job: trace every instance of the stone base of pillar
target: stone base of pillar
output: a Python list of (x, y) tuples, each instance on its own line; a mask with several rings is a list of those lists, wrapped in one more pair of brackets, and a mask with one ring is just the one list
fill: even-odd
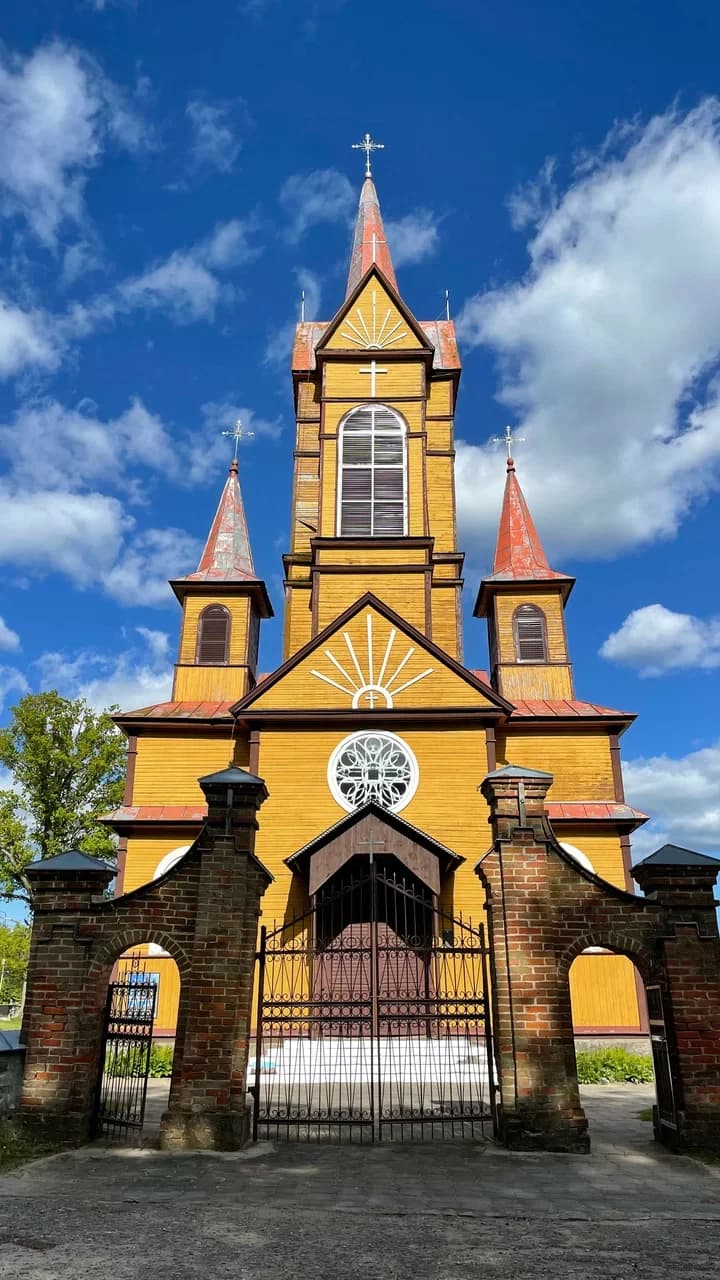
[(520, 1109), (502, 1112), (500, 1129), (501, 1139), (509, 1149), (521, 1151), (541, 1151), (586, 1154), (590, 1153), (590, 1139), (585, 1112), (579, 1108), (567, 1113), (552, 1111), (543, 1112), (534, 1108), (527, 1111)]
[(25, 1133), (35, 1141), (72, 1146), (82, 1146), (92, 1140), (92, 1117), (88, 1115), (78, 1115), (67, 1112), (51, 1113), (39, 1110), (22, 1108), (18, 1114), (19, 1123)]
[(689, 1115), (681, 1112), (678, 1118), (678, 1128), (672, 1128), (658, 1121), (657, 1106), (653, 1106), (653, 1117), (655, 1138), (669, 1149), (680, 1154), (686, 1152), (696, 1152), (720, 1155), (720, 1119), (715, 1108), (712, 1112)]
[(250, 1112), (246, 1109), (238, 1110), (195, 1112), (168, 1111), (162, 1116), (160, 1132), (160, 1149), (169, 1151), (190, 1150), (209, 1150), (228, 1151), (239, 1150), (248, 1143), (250, 1135)]

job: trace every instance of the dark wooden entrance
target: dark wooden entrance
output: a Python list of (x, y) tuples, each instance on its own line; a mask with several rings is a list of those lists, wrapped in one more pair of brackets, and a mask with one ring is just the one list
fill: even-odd
[(483, 929), (439, 912), (428, 889), (391, 857), (353, 860), (318, 893), (311, 913), (261, 936), (254, 1092), (254, 1136), (274, 1139), (355, 1142), (479, 1137), (492, 1118), (492, 1055), (485, 997), (486, 950)]

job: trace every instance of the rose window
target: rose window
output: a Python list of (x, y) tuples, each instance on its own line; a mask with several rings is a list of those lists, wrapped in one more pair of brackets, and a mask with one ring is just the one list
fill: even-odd
[(386, 809), (397, 812), (406, 806), (414, 794), (418, 783), (418, 767), (414, 755), (406, 743), (395, 734), (376, 732), (361, 732), (349, 736), (340, 743), (331, 756), (328, 769), (328, 782), (333, 795), (340, 805), (348, 811), (352, 811), (371, 801)]

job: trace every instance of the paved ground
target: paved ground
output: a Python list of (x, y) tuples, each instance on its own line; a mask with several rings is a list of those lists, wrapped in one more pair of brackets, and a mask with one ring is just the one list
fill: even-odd
[(194, 1280), (198, 1277), (232, 1277), (238, 1280), (421, 1280), (477, 1280), (478, 1276), (586, 1280), (674, 1277), (681, 1272), (697, 1280), (717, 1276), (720, 1241), (720, 1169), (666, 1154), (652, 1144), (650, 1125), (637, 1117), (653, 1095), (643, 1086), (586, 1088), (583, 1095), (594, 1133), (593, 1156), (513, 1155), (490, 1145), (472, 1144), (344, 1148), (260, 1145), (238, 1154), (167, 1156), (151, 1150), (87, 1149), (46, 1159), (0, 1179), (0, 1277), (21, 1280), (88, 1280), (111, 1275), (114, 1280)]

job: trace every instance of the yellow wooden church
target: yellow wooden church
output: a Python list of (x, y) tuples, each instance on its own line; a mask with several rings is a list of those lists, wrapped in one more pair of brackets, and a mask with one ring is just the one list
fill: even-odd
[[(312, 861), (331, 831), (369, 799), (391, 812), (435, 852), (426, 875), (444, 909), (480, 920), (483, 895), (474, 867), (488, 846), (487, 808), (478, 788), (486, 773), (508, 762), (553, 772), (548, 810), (559, 839), (582, 864), (618, 886), (630, 887), (630, 832), (646, 819), (624, 802), (619, 739), (634, 717), (576, 697), (564, 614), (574, 579), (549, 567), (510, 458), (493, 568), (480, 587), (474, 616), (487, 621), (490, 672), (468, 669), (463, 663), (461, 594), (463, 557), (456, 540), (453, 419), (462, 368), (452, 320), (419, 322), (399, 293), (373, 180), (367, 175), (361, 192), (345, 299), (331, 321), (298, 324), (292, 360), (296, 431), (290, 550), (285, 556), (284, 655), (278, 670), (258, 676), (259, 624), (273, 615), (266, 588), (254, 570), (236, 462), (232, 464), (197, 572), (170, 584), (183, 610), (171, 701), (116, 715), (130, 742), (125, 804), (108, 818), (120, 838), (119, 892), (126, 892), (165, 872), (187, 850), (204, 820), (203, 796), (196, 779), (233, 763), (263, 777), (270, 794), (260, 813), (256, 852), (274, 878), (262, 902), (266, 924), (301, 914), (328, 868)], [(578, 957), (571, 972), (574, 1022), (578, 1034), (632, 1034), (643, 1030), (644, 1016), (630, 960), (601, 952)], [(157, 1033), (172, 1034), (178, 996), (175, 963), (159, 954), (152, 961), (161, 976)]]

